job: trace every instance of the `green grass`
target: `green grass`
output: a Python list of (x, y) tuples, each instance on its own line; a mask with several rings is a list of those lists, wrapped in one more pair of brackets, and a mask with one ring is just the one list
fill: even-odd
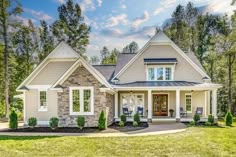
[(139, 137), (115, 137), (99, 138), (77, 137), (22, 137), (0, 136), (0, 157), (19, 156), (28, 156), (32, 157), (37, 156), (64, 156), (94, 156), (98, 157), (103, 156), (149, 156), (179, 156), (184, 157), (191, 156), (236, 156), (236, 127), (217, 128), (203, 127), (205, 128), (197, 127), (190, 127), (184, 132), (173, 134)]

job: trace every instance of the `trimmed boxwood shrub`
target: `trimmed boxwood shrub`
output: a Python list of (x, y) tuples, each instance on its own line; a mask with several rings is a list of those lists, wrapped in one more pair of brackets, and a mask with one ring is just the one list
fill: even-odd
[(133, 122), (134, 121), (136, 121), (138, 124), (140, 121), (140, 117), (138, 113), (137, 112), (134, 116)]
[(49, 124), (52, 129), (56, 129), (58, 127), (59, 119), (57, 117), (54, 117), (50, 118)]
[(99, 130), (105, 130), (106, 128), (106, 120), (105, 115), (103, 110), (100, 114), (98, 122), (98, 126)]
[(124, 114), (120, 116), (121, 121), (125, 122), (123, 123), (125, 124), (127, 120), (126, 115), (124, 115)]
[(84, 128), (85, 122), (85, 118), (82, 116), (78, 116), (76, 122), (77, 120), (77, 126), (82, 130)]
[(119, 127), (124, 127), (124, 123), (125, 122), (121, 121), (118, 123)]
[(133, 122), (133, 127), (137, 127), (139, 125), (138, 122), (134, 121)]
[(195, 114), (193, 119), (194, 119), (195, 124), (197, 124), (200, 120), (200, 115), (199, 114)]
[(212, 124), (214, 124), (214, 116), (212, 115), (208, 115), (208, 122)]
[(225, 122), (226, 126), (232, 126), (233, 121), (233, 117), (231, 113), (232, 112), (227, 112), (226, 116), (225, 117)]
[(33, 128), (37, 125), (37, 118), (35, 117), (30, 117), (28, 120), (28, 125)]
[(9, 124), (9, 128), (13, 129), (17, 129), (18, 127), (18, 118), (16, 113), (13, 109), (13, 112), (12, 110), (9, 116), (10, 121)]

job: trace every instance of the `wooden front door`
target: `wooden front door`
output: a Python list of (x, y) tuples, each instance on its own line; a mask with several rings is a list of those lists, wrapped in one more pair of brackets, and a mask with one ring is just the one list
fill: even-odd
[(168, 116), (168, 94), (154, 94), (153, 97), (153, 116)]

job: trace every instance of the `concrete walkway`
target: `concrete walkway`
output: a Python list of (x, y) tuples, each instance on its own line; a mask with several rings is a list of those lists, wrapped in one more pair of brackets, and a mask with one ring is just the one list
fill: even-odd
[[(148, 128), (140, 130), (127, 132), (120, 132), (116, 130), (109, 128), (106, 130), (102, 131), (98, 133), (44, 133), (20, 132), (0, 132), (0, 135), (19, 136), (75, 136), (94, 137), (118, 137), (137, 136), (143, 136), (156, 135), (165, 134), (176, 133), (181, 132), (186, 130), (186, 126), (184, 124), (180, 123), (170, 123), (164, 122), (166, 123), (151, 123)], [(2, 128), (0, 128), (0, 129), (4, 129)]]

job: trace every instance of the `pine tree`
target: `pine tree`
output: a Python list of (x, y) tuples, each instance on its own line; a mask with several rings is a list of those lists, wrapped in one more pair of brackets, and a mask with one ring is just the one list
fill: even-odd
[(122, 53), (137, 53), (138, 49), (139, 49), (138, 44), (134, 41), (132, 42), (123, 48)]
[(59, 19), (60, 20), (55, 21), (52, 26), (54, 36), (56, 37), (58, 41), (63, 40), (67, 42), (70, 46), (78, 52), (79, 52), (82, 57), (86, 58), (85, 53), (86, 46), (88, 45), (89, 41), (89, 37), (90, 27), (89, 27), (84, 23), (84, 19), (82, 16), (81, 8), (80, 8), (79, 4), (75, 4), (74, 5), (73, 0), (69, 0), (65, 3), (58, 7)]

